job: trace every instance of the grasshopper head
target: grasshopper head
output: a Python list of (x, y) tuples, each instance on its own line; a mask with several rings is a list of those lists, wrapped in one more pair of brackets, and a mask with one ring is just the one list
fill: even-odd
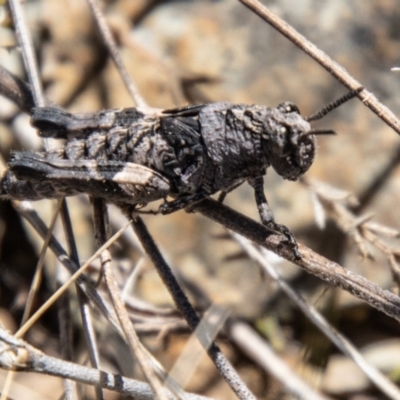
[(333, 110), (349, 100), (357, 96), (364, 89), (360, 86), (358, 89), (352, 90), (315, 113), (305, 118), (301, 116), (298, 107), (292, 103), (288, 102), (281, 103), (277, 108), (270, 111), (271, 117), (265, 122), (263, 138), (265, 141), (265, 150), (269, 157), (269, 162), (277, 172), (285, 179), (292, 180), (296, 180), (309, 169), (314, 159), (316, 146), (315, 135), (335, 134), (334, 130), (312, 130), (309, 122), (320, 119)]
[(279, 105), (273, 112), (265, 127), (264, 142), (264, 148), (268, 155), (269, 161), (276, 172), (285, 179), (292, 180), (296, 180), (309, 169), (314, 159), (316, 150), (316, 142), (314, 134), (309, 123), (300, 115), (299, 110), (294, 104), (286, 102)]

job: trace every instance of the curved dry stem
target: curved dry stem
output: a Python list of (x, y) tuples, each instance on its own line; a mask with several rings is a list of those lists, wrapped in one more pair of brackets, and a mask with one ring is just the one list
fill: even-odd
[(344, 268), (338, 264), (329, 260), (318, 254), (306, 246), (299, 244), (299, 252), (301, 256), (300, 260), (294, 259), (293, 251), (282, 236), (273, 233), (260, 224), (225, 206), (214, 200), (206, 199), (194, 206), (193, 210), (199, 212), (205, 216), (223, 225), (229, 229), (247, 238), (257, 244), (277, 254), (283, 258), (296, 264), (307, 272), (316, 276), (328, 283), (341, 288), (347, 291), (398, 321), (400, 321), (400, 297), (388, 291), (381, 288), (359, 275)]
[(87, 0), (97, 24), (100, 32), (110, 54), (126, 87), (130, 95), (138, 107), (146, 107), (147, 105), (133, 81), (129, 75), (127, 70), (124, 64), (109, 26), (97, 0)]
[(136, 358), (143, 372), (150, 384), (157, 398), (161, 400), (167, 400), (167, 396), (148, 359), (145, 352), (143, 350), (139, 339), (131, 321), (121, 298), (118, 285), (113, 275), (111, 267), (111, 257), (108, 251), (104, 251), (101, 255), (102, 265), (104, 273), (104, 277), (111, 300), (127, 342), (133, 354)]
[[(243, 4), (286, 37), (293, 43), (302, 50), (330, 73), (334, 77), (344, 85), (351, 90), (357, 90), (364, 86), (358, 81), (339, 64), (332, 59), (326, 54), (287, 23), (269, 10), (257, 0), (238, 0)], [(364, 89), (357, 95), (366, 106), (388, 125), (400, 135), (400, 121), (391, 110), (385, 106), (368, 90)]]
[(32, 87), (32, 91), (34, 102), (36, 106), (44, 106), (45, 102), (41, 83), (31, 37), (29, 30), (25, 21), (24, 14), (19, 0), (11, 0), (8, 2), (11, 11), (15, 28), (16, 34), (18, 38), (18, 42), (21, 47), (26, 70)]
[[(0, 327), (0, 367), (9, 370), (32, 372), (56, 376), (82, 383), (100, 387), (130, 396), (138, 400), (155, 400), (152, 391), (148, 384), (119, 375), (115, 375), (77, 364), (46, 355), (32, 346), (20, 339), (12, 335)], [(191, 394), (187, 394), (188, 400), (212, 400), (205, 397)], [(167, 398), (170, 400), (177, 398), (167, 391)]]

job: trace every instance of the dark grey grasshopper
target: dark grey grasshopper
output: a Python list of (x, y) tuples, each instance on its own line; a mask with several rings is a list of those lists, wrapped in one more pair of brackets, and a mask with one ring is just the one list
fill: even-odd
[[(27, 152), (17, 152), (12, 155), (8, 169), (0, 181), (0, 197), (27, 200), (39, 200), (45, 198), (56, 198), (83, 193), (102, 198), (123, 207), (132, 207), (138, 209), (150, 202), (161, 199), (165, 200), (157, 212), (165, 214), (187, 207), (219, 191), (227, 192), (247, 180), (254, 189), (256, 202), (262, 222), (272, 230), (284, 234), (293, 246), (296, 257), (298, 257), (296, 243), (289, 229), (275, 222), (264, 193), (263, 178), (269, 165), (285, 179), (296, 180), (308, 170), (314, 160), (316, 143), (314, 135), (333, 132), (312, 130), (309, 121), (320, 118), (335, 107), (354, 96), (358, 92), (352, 92), (313, 116), (304, 119), (296, 106), (288, 102), (280, 104), (276, 109), (264, 106), (223, 103), (217, 103), (166, 110), (147, 108), (130, 108), (83, 114), (72, 114), (57, 108), (46, 107), (33, 109), (31, 124), (40, 130), (40, 136), (67, 140), (63, 146), (45, 153)], [(167, 196), (175, 199), (167, 202)]]

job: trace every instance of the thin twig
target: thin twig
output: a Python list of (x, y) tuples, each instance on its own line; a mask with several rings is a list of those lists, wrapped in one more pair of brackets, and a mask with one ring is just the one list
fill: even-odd
[(140, 341), (134, 328), (124, 304), (120, 296), (118, 285), (113, 275), (111, 267), (111, 260), (109, 252), (104, 251), (101, 256), (104, 273), (104, 277), (111, 300), (128, 344), (133, 354), (136, 358), (146, 378), (150, 384), (157, 398), (161, 400), (167, 400), (167, 396), (161, 383), (153, 370), (149, 361), (141, 346)]
[[(127, 343), (131, 350), (133, 356), (135, 356), (142, 370), (144, 375), (150, 384), (157, 398), (161, 400), (167, 400), (167, 396), (161, 383), (156, 375), (146, 354), (143, 350), (139, 339), (131, 321), (128, 313), (121, 297), (120, 291), (111, 267), (111, 256), (108, 251), (104, 251), (101, 255), (101, 263), (105, 281), (109, 295)], [(106, 225), (107, 213), (103, 199), (92, 199), (94, 218), (93, 217), (96, 237), (96, 241), (98, 246), (106, 242)]]
[(33, 97), (33, 93), (30, 86), (24, 81), (19, 78), (4, 68), (5, 67), (0, 66), (0, 93), (4, 96), (12, 101), (23, 111), (29, 114), (31, 114), (33, 106), (35, 106)]
[[(99, 385), (105, 389), (131, 396), (136, 400), (154, 400), (154, 396), (148, 384), (124, 377), (119, 375), (115, 375), (62, 360), (54, 357), (48, 356), (22, 340), (15, 337), (0, 327), (0, 367), (4, 369), (10, 369), (20, 371), (35, 372), (64, 378), (91, 385)], [(186, 394), (190, 400), (212, 400), (209, 398), (191, 394)], [(170, 400), (176, 400), (176, 397), (167, 391), (167, 398)]]
[[(35, 106), (42, 107), (46, 105), (33, 46), (31, 36), (29, 30), (25, 21), (23, 12), (19, 0), (11, 0), (9, 3), (19, 44), (21, 45), (25, 65), (32, 88), (33, 97)], [(81, 292), (77, 294), (80, 301), (84, 329), (86, 333), (91, 361), (93, 366), (98, 366), (98, 358), (94, 344), (93, 330), (90, 326), (88, 305)], [(74, 262), (79, 266), (79, 261), (73, 235), (72, 228), (70, 223), (68, 210), (64, 200), (61, 215), (63, 220), (64, 228), (71, 252), (71, 256)], [(50, 143), (48, 139), (43, 140), (46, 150), (50, 149)], [(103, 398), (101, 391), (97, 391), (97, 398), (100, 400)], [(78, 287), (78, 292), (81, 290)]]
[[(400, 276), (399, 267), (396, 260), (400, 255), (400, 251), (397, 246), (393, 247), (385, 242), (387, 238), (391, 239), (400, 237), (400, 231), (370, 221), (373, 215), (358, 215), (353, 211), (351, 206), (358, 203), (357, 199), (349, 194), (332, 187), (326, 184), (308, 179), (301, 179), (310, 191), (313, 197), (315, 208), (322, 209), (322, 213), (325, 214), (325, 209), (328, 211), (331, 217), (342, 231), (353, 239), (360, 252), (363, 257), (373, 258), (371, 253), (368, 247), (374, 247), (385, 255), (388, 260), (394, 280), (399, 288), (400, 286)], [(337, 196), (341, 192), (346, 196)], [(321, 213), (318, 210), (317, 214)]]
[[(315, 308), (310, 305), (285, 282), (278, 273), (266, 260), (266, 250), (258, 248), (247, 240), (237, 234), (233, 234), (234, 239), (240, 244), (250, 257), (254, 259), (273, 280), (278, 283), (280, 287), (284, 292), (319, 329), (345, 354), (352, 359), (377, 387), (391, 399), (400, 399), (400, 389), (375, 368), (369, 364), (349, 340), (328, 323), (328, 322)], [(260, 346), (255, 345), (252, 339), (245, 342), (250, 344), (251, 348), (259, 354)], [(247, 335), (251, 334), (247, 330)], [(309, 398), (307, 395), (303, 398)], [(240, 329), (244, 329), (242, 326)]]
[[(117, 331), (120, 331), (119, 325), (113, 312), (108, 305), (99, 294), (93, 285), (88, 281), (84, 275), (78, 275), (77, 282), (79, 286), (85, 294), (96, 306), (103, 315)], [(26, 201), (22, 202), (14, 201), (13, 204), (17, 210), (29, 223), (36, 232), (37, 232), (44, 240), (48, 232), (47, 227), (32, 207), (30, 203)], [(67, 253), (56, 239), (53, 237), (49, 244), (49, 247), (58, 259), (66, 268), (72, 274), (79, 270), (79, 266), (71, 260)], [(124, 230), (127, 226), (125, 224)]]
[(69, 280), (62, 285), (31, 317), (15, 334), (16, 337), (22, 337), (31, 327), (45, 312), (49, 308), (68, 288), (71, 284), (75, 282), (80, 275), (84, 272), (97, 257), (121, 236), (124, 230), (128, 227), (129, 223), (128, 223), (116, 233), (102, 246), (86, 261), (82, 267), (71, 276)]
[[(91, 366), (94, 368), (100, 369), (100, 362), (98, 349), (89, 304), (89, 300), (78, 286), (77, 284), (77, 293), (83, 329), (87, 346)], [(79, 266), (79, 257), (70, 217), (67, 205), (66, 200), (62, 198), (62, 207), (61, 211), (62, 222), (69, 252), (71, 259)], [(95, 391), (97, 400), (103, 400), (104, 396), (100, 386), (96, 386)]]
[[(71, 301), (70, 293), (67, 290), (57, 303), (58, 309), (59, 333), (60, 345), (60, 352), (63, 359), (67, 361), (73, 361), (73, 341), (72, 328)], [(64, 379), (63, 382), (65, 400), (79, 400), (77, 385), (75, 381), (68, 379)], [(57, 287), (61, 287), (61, 284), (57, 279)], [(57, 268), (61, 268), (60, 263)]]
[[(262, 341), (258, 334), (249, 326), (239, 321), (233, 317), (228, 319), (227, 323), (225, 324), (226, 328), (224, 331), (235, 344), (255, 362), (276, 378), (289, 392), (296, 395), (300, 395), (299, 398), (306, 399), (327, 399), (312, 388), (291, 370), (289, 366), (284, 363), (270, 348), (265, 341)], [(203, 288), (192, 281), (186, 286), (195, 288), (195, 292), (198, 299), (204, 307), (209, 307), (211, 302), (208, 297), (204, 292)], [(186, 278), (180, 277), (184, 280)]]
[[(32, 40), (28, 27), (25, 20), (23, 11), (19, 0), (10, 0), (8, 3), (12, 14), (15, 30), (18, 40), (18, 42), (21, 47), (25, 66), (32, 89), (34, 105), (38, 107), (45, 106), (45, 101), (36, 59), (34, 52)], [(44, 139), (43, 143), (46, 150), (50, 149), (51, 145), (49, 139)], [(2, 397), (6, 396), (7, 390), (2, 390)]]
[[(13, 18), (15, 28), (19, 43), (21, 47), (25, 65), (32, 88), (34, 103), (36, 107), (42, 107), (46, 105), (42, 87), (30, 32), (25, 21), (24, 16), (19, 0), (11, 0), (9, 3)], [(86, 298), (78, 286), (78, 298), (81, 310), (83, 325), (92, 365), (98, 368), (99, 364), (93, 329), (91, 325), (90, 313)], [(70, 250), (71, 258), (79, 266), (79, 260), (72, 229), (70, 222), (68, 209), (66, 205), (65, 200), (61, 200), (62, 207), (61, 213), (63, 224)], [(26, 331), (31, 326), (29, 323), (34, 323), (41, 314), (38, 312), (18, 331), (16, 335)], [(100, 387), (96, 387), (96, 399), (101, 400), (104, 398)], [(43, 141), (46, 151), (51, 147), (49, 139), (44, 139)], [(68, 398), (72, 399), (76, 397), (76, 390), (69, 391)], [(55, 293), (62, 292), (61, 288), (65, 291), (69, 286), (63, 286)], [(51, 238), (51, 232), (49, 232), (49, 239), (45, 242), (46, 248)], [(42, 313), (47, 309), (42, 306)], [(54, 300), (60, 296), (53, 296)], [(67, 388), (71, 387), (67, 382)]]
[[(298, 32), (291, 26), (268, 9), (257, 0), (238, 0), (243, 4), (281, 33), (313, 59), (344, 85), (351, 90), (357, 90), (363, 86), (340, 65), (333, 60), (329, 56)], [(358, 94), (358, 96), (368, 108), (369, 108), (382, 120), (400, 135), (400, 120), (370, 92), (365, 89)]]
[[(189, 325), (190, 329), (194, 332), (201, 321), (179, 285), (170, 268), (163, 257), (140, 217), (137, 216), (132, 219), (132, 225), (148, 256), (153, 263), (164, 284), (171, 295), (176, 306)], [(217, 345), (208, 338), (200, 336), (199, 338), (200, 342), (207, 352), (222, 376), (239, 399), (244, 400), (255, 399), (254, 395), (250, 392), (233, 367), (223, 354)]]
[(32, 92), (34, 100), (34, 104), (38, 107), (42, 107), (45, 106), (45, 101), (35, 55), (31, 38), (24, 16), (21, 5), (19, 0), (11, 0), (8, 2), (12, 15), (16, 34), (18, 38), (18, 42), (21, 47), (26, 70), (29, 78), (29, 81), (32, 87)]
[(221, 224), (227, 228), (247, 238), (253, 242), (277, 254), (283, 258), (294, 263), (312, 275), (316, 276), (332, 285), (339, 287), (349, 292), (369, 304), (373, 307), (395, 319), (400, 322), (400, 298), (394, 294), (377, 286), (363, 277), (331, 261), (316, 253), (304, 245), (299, 244), (299, 252), (302, 258), (297, 261), (294, 257), (292, 249), (286, 242), (284, 237), (276, 235), (260, 224), (225, 206), (214, 200), (206, 199), (194, 206), (193, 210), (199, 212), (205, 216)]
[[(52, 236), (57, 217), (59, 213), (62, 203), (60, 199), (57, 203), (57, 207), (54, 212), (50, 222), (50, 225), (42, 246), (34, 276), (32, 280), (31, 285), (26, 302), (23, 315), (21, 321), (22, 327), (28, 319), (31, 312), (33, 303), (41, 282), (43, 271), (44, 261), (48, 246)], [(8, 371), (2, 390), (0, 400), (5, 400), (10, 392), (14, 377), (14, 371)], [(69, 389), (65, 391), (70, 394), (73, 390), (72, 386), (65, 382), (65, 386)], [(60, 326), (60, 331), (62, 329)], [(64, 347), (64, 344), (61, 346)]]
[(125, 304), (129, 301), (129, 293), (131, 293), (132, 292), (137, 281), (144, 268), (145, 259), (146, 258), (142, 257), (136, 263), (132, 269), (130, 274), (128, 276), (121, 291), (121, 297)]
[(48, 233), (43, 243), (39, 258), (33, 279), (32, 278), (31, 287), (26, 301), (26, 305), (24, 309), (24, 313), (21, 322), (22, 326), (26, 322), (31, 312), (33, 302), (40, 285), (42, 277), (43, 272), (44, 260), (50, 240), (51, 240), (54, 228), (55, 223), (62, 205), (62, 200), (57, 201), (57, 207), (53, 214), (52, 218), (50, 222)]
[(108, 25), (105, 17), (103, 13), (97, 0), (87, 0), (92, 10), (92, 12), (104, 41), (111, 56), (130, 95), (135, 102), (137, 107), (146, 107), (147, 103), (140, 94), (136, 86), (129, 75), (125, 66), (123, 62), (116, 43), (114, 39), (111, 31)]
[[(62, 204), (61, 199), (57, 203), (57, 207), (54, 212), (50, 222), (48, 232), (43, 243), (36, 269), (32, 280), (30, 289), (26, 300), (26, 304), (24, 308), (24, 312), (21, 321), (22, 326), (28, 319), (32, 309), (33, 302), (41, 283), (43, 271), (45, 257), (50, 240), (51, 240), (55, 224)], [(0, 400), (4, 400), (7, 396), (11, 387), (12, 382), (13, 378), (13, 371), (9, 371), (7, 375)], [(63, 348), (65, 344), (61, 341)], [(60, 326), (60, 332), (62, 329)]]
[[(169, 375), (168, 379), (171, 377), (183, 387), (186, 387), (196, 370), (201, 360), (205, 354), (204, 347), (203, 349), (199, 342), (209, 342), (207, 347), (210, 346), (224, 325), (229, 315), (229, 311), (214, 304), (204, 313), (204, 314), (198, 326), (185, 345), (171, 369)], [(201, 341), (198, 337), (202, 337)]]
[(327, 400), (328, 398), (318, 393), (314, 390), (295, 374), (292, 369), (275, 354), (265, 340), (264, 340), (249, 326), (242, 322), (234, 321), (229, 328), (229, 335), (233, 341), (240, 346), (241, 350), (270, 373), (283, 384), (286, 389), (298, 399), (317, 400)]

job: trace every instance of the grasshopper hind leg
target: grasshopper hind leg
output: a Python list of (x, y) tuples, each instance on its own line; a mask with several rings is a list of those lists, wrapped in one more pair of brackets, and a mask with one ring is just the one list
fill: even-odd
[(44, 180), (38, 180), (20, 179), (12, 170), (8, 170), (0, 180), (0, 198), (9, 199), (36, 201), (39, 200), (53, 198), (58, 198), (68, 196), (75, 194), (71, 189), (59, 187), (57, 189), (52, 182)]
[(47, 158), (44, 154), (27, 152), (18, 152), (13, 154), (9, 164), (9, 169), (0, 181), (0, 193), (3, 198), (8, 198), (32, 200), (38, 200), (46, 198), (59, 198), (83, 193), (102, 198), (117, 205), (124, 204), (136, 205), (146, 203), (166, 197), (170, 191), (170, 183), (166, 178), (149, 168), (138, 164), (106, 160), (107, 161), (87, 160), (73, 160), (53, 158)]

